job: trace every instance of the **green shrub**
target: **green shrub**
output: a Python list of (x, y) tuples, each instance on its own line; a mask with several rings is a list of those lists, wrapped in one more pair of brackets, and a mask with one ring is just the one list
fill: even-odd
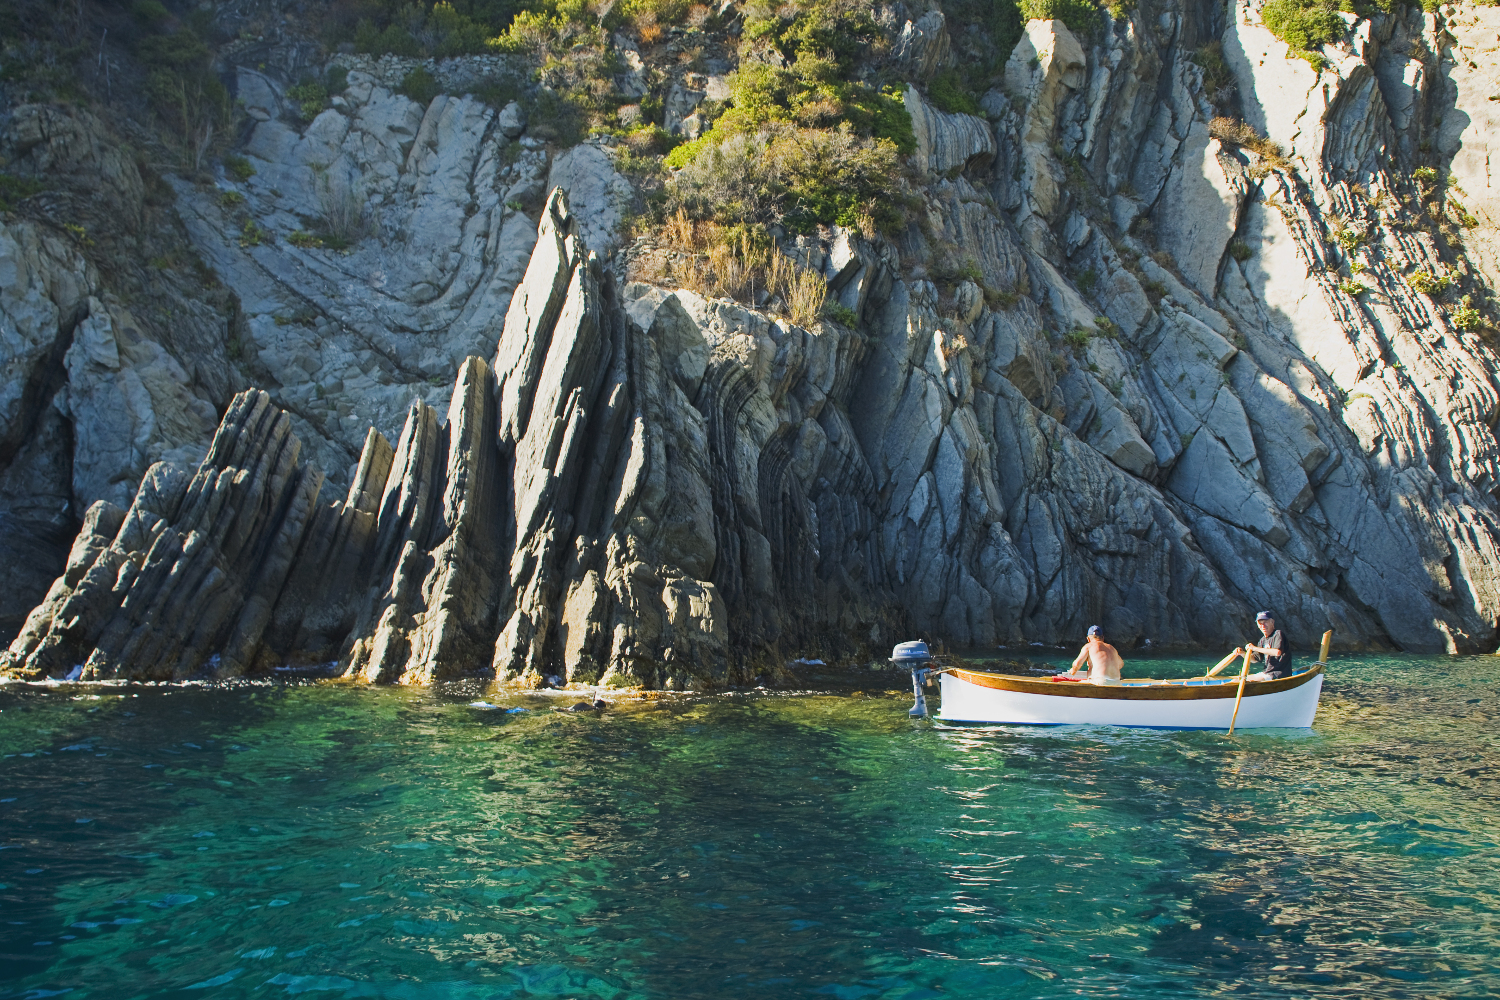
[(528, 133), (535, 138), (549, 139), (565, 146), (571, 146), (581, 141), (586, 135), (588, 115), (591, 109), (586, 96), (575, 91), (561, 91), (543, 87), (534, 97), (527, 108)]
[(915, 152), (917, 145), (909, 112), (905, 109), (903, 92), (893, 88), (887, 88), (879, 94), (872, 97), (870, 103), (870, 133), (873, 137), (891, 140), (899, 153), (908, 154)]
[(271, 234), (258, 225), (254, 219), (246, 219), (238, 240), (239, 244), (242, 248), (254, 247), (273, 240)]
[[(861, 138), (848, 129), (821, 130), (774, 123), (754, 134), (735, 134), (718, 143), (698, 141), (699, 148), (671, 183), (670, 200), (696, 218), (714, 218), (726, 224), (737, 222), (769, 223), (778, 221), (794, 232), (808, 232), (815, 224), (839, 224), (864, 231), (874, 228), (893, 230), (901, 220), (896, 194), (896, 148), (890, 140)], [(670, 161), (691, 142), (673, 152)]]
[(941, 241), (934, 248), (933, 258), (928, 266), (933, 279), (943, 284), (955, 286), (964, 281), (970, 281), (981, 286), (985, 283), (983, 271), (973, 257), (967, 254), (956, 243)]
[(487, 26), (460, 12), (450, 3), (441, 2), (433, 4), (419, 35), (428, 54), (433, 57), (441, 58), (477, 54), (489, 51), (492, 32), (487, 30)]
[(191, 31), (181, 30), (166, 34), (151, 35), (144, 38), (137, 45), (137, 54), (146, 65), (153, 69), (168, 68), (182, 72), (204, 67), (212, 59), (212, 52), (206, 43)]
[(824, 306), (824, 313), (827, 317), (844, 326), (853, 329), (858, 326), (859, 318), (854, 310), (834, 300), (827, 300)]
[(780, 21), (773, 22), (766, 40), (794, 60), (788, 68), (757, 60), (744, 60), (728, 81), (731, 93), (726, 107), (713, 123), (711, 145), (731, 135), (755, 132), (771, 122), (793, 122), (804, 127), (823, 128), (847, 125), (860, 136), (889, 139), (903, 153), (915, 152), (915, 139), (900, 90), (889, 86), (883, 90), (855, 80), (854, 60), (862, 46), (879, 38), (879, 30), (866, 14), (832, 15), (832, 0), (820, 0), (803, 9), (783, 28)]
[[(457, 3), (392, 0), (363, 0), (363, 2), (332, 5), (330, 40), (351, 41), (356, 51), (376, 55), (391, 54), (408, 57), (443, 57), (479, 54), (492, 50), (496, 36), (509, 24), (519, 8), (518, 4), (488, 0), (461, 0)], [(347, 26), (347, 11), (357, 13), (358, 19), (351, 32)]]
[(1075, 33), (1089, 33), (1099, 26), (1101, 19), (1101, 10), (1087, 0), (1020, 0), (1019, 9), (1023, 20), (1061, 20)]
[(1348, 227), (1335, 230), (1333, 235), (1336, 243), (1342, 249), (1347, 252), (1355, 250), (1363, 239), (1363, 234), (1357, 230)]
[(232, 101), (214, 69), (214, 53), (197, 29), (207, 32), (212, 21), (196, 16), (196, 12), (178, 21), (164, 16), (148, 1), (136, 7), (137, 21), (150, 26), (136, 37), (133, 48), (145, 75), (143, 88), (152, 108), (187, 167), (196, 171), (214, 136), (228, 136), (232, 119)]
[(963, 86), (957, 70), (951, 69), (936, 76), (930, 83), (928, 95), (934, 105), (945, 112), (978, 115), (982, 112), (972, 93)]
[[(883, 38), (867, 7), (838, 0), (811, 0), (799, 6), (749, 7), (740, 37), (741, 63), (730, 77), (728, 99), (699, 109), (711, 126), (698, 138), (671, 148), (640, 128), (625, 137), (632, 157), (667, 149), (664, 165), (678, 172), (666, 185), (663, 204), (689, 222), (715, 220), (723, 224), (781, 225), (800, 234), (819, 224), (842, 224), (867, 234), (898, 231), (904, 222), (905, 201), (899, 194), (897, 156), (916, 151), (916, 140), (900, 88), (880, 87), (860, 79), (855, 59)], [(937, 87), (945, 102), (974, 100), (960, 90), (957, 76), (948, 76)], [(640, 101), (647, 122), (660, 122), (660, 98), (654, 95)]]
[(136, 21), (151, 28), (155, 28), (172, 18), (170, 12), (159, 0), (136, 0), (131, 6), (131, 12)]
[(1367, 291), (1367, 287), (1360, 282), (1351, 278), (1346, 278), (1339, 281), (1337, 287), (1344, 293), (1353, 297), (1357, 297)]
[(45, 184), (37, 180), (0, 173), (0, 211), (12, 211), (17, 203), (45, 190)]
[(837, 11), (832, 0), (816, 0), (787, 17), (751, 17), (741, 38), (742, 52), (768, 45), (793, 58), (791, 64), (746, 58), (729, 80), (730, 96), (710, 129), (699, 138), (676, 147), (666, 156), (666, 165), (682, 172), (671, 182), (669, 202), (697, 219), (742, 220), (765, 224), (778, 220), (797, 233), (821, 222), (894, 231), (903, 215), (896, 197), (896, 156), (916, 149), (910, 118), (898, 90), (877, 88), (854, 79), (854, 60), (863, 47), (878, 38), (878, 29), (866, 13)]
[(1091, 331), (1084, 328), (1078, 328), (1063, 336), (1063, 342), (1070, 347), (1076, 356), (1086, 350), (1093, 335)]
[(1023, 22), (1016, 0), (944, 0), (942, 7), (948, 19), (948, 29), (953, 39), (964, 38), (966, 50), (977, 40), (980, 48), (989, 58), (976, 66), (966, 59), (966, 66), (974, 76), (978, 89), (983, 89), (985, 78), (1000, 73), (1022, 34)]
[(1483, 315), (1477, 308), (1473, 306), (1471, 297), (1466, 295), (1461, 301), (1461, 305), (1450, 312), (1449, 320), (1452, 325), (1461, 330), (1468, 331), (1478, 330), (1486, 325)]
[(354, 33), (353, 43), (356, 51), (373, 55), (384, 55), (388, 54), (406, 57), (418, 57), (423, 55), (422, 47), (413, 35), (404, 27), (394, 24), (389, 25), (382, 30), (371, 21), (365, 20), (360, 22)]
[(470, 92), (470, 97), (494, 108), (502, 108), (522, 95), (521, 87), (509, 77), (487, 76), (475, 82)]
[(222, 162), (227, 174), (238, 182), (243, 183), (256, 173), (247, 157), (236, 155), (227, 155), (222, 158)]
[(1343, 38), (1347, 30), (1346, 22), (1339, 16), (1337, 4), (1326, 0), (1269, 0), (1261, 9), (1262, 20), (1268, 30), (1298, 53), (1309, 53), (1326, 44)]
[(1424, 270), (1411, 275), (1408, 280), (1413, 289), (1420, 293), (1430, 296), (1440, 294), (1451, 285), (1451, 277), (1447, 274), (1438, 275)]
[(427, 106), (441, 91), (441, 86), (431, 72), (419, 65), (406, 73), (397, 90), (420, 105)]
[(1234, 260), (1242, 263), (1248, 260), (1254, 254), (1249, 246), (1242, 241), (1233, 241), (1229, 247), (1230, 253)]
[(1193, 53), (1192, 61), (1202, 69), (1204, 89), (1210, 100), (1217, 102), (1221, 93), (1232, 89), (1235, 83), (1233, 74), (1224, 58), (1221, 42), (1215, 40), (1197, 48)]
[(229, 190), (225, 190), (219, 195), (218, 202), (221, 207), (225, 209), (234, 209), (244, 204), (246, 200), (243, 194), (237, 191)]
[(647, 44), (654, 44), (660, 37), (664, 27), (682, 23), (692, 5), (691, 0), (622, 0), (611, 12), (610, 21), (628, 24), (637, 37)]
[(296, 85), (287, 89), (287, 96), (296, 106), (300, 119), (311, 120), (328, 107), (329, 94), (324, 84), (310, 77), (305, 77)]

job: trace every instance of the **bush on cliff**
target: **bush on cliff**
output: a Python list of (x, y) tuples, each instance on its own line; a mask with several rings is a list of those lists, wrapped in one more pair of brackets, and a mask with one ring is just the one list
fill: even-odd
[(199, 10), (178, 20), (156, 0), (146, 0), (133, 8), (137, 33), (132, 47), (146, 72), (145, 90), (153, 111), (165, 127), (184, 167), (195, 170), (202, 166), (210, 152), (218, 150), (229, 139), (234, 112), (230, 96), (214, 70), (211, 19)]
[(1101, 8), (1088, 0), (1019, 0), (1020, 13), (1024, 20), (1060, 20), (1072, 31), (1079, 34), (1089, 33), (1099, 26), (1101, 19)]
[(441, 0), (429, 3), (413, 3), (408, 0), (336, 0), (328, 16), (328, 41), (350, 41), (363, 53), (438, 58), (498, 51), (537, 55), (542, 58), (562, 53), (575, 44), (601, 45), (604, 35), (627, 25), (647, 44), (659, 39), (665, 26), (695, 20), (705, 23), (711, 14), (706, 7), (692, 5), (690, 0), (623, 0), (617, 3), (595, 0)]
[(1004, 66), (1020, 38), (1024, 24), (1017, 0), (945, 0), (942, 6), (949, 23), (949, 31), (972, 89), (981, 92), (986, 89), (990, 78), (1003, 73)]
[(706, 134), (673, 150), (665, 164), (680, 171), (670, 186), (670, 203), (694, 218), (779, 223), (798, 233), (820, 224), (836, 223), (868, 230), (898, 228), (902, 217), (896, 193), (898, 154), (916, 150), (909, 114), (895, 88), (884, 90), (854, 79), (854, 59), (882, 36), (862, 0), (818, 0), (801, 9), (783, 8), (776, 15), (758, 7), (759, 16), (749, 15), (740, 41), (742, 65), (728, 80), (730, 92), (726, 105)]
[(405, 74), (396, 91), (425, 107), (441, 92), (441, 86), (434, 75), (424, 67), (417, 66)]
[(455, 0), (451, 2), (413, 3), (400, 0), (337, 0), (330, 6), (326, 20), (329, 41), (352, 41), (356, 51), (377, 55), (390, 54), (411, 57), (442, 57), (477, 54), (491, 50), (493, 40), (526, 5), (508, 0)]
[(663, 241), (687, 258), (655, 259), (649, 272), (636, 267), (635, 277), (684, 287), (703, 295), (732, 298), (786, 315), (795, 325), (810, 327), (825, 313), (852, 327), (857, 320), (850, 310), (834, 304), (830, 313), (826, 281), (820, 273), (804, 268), (780, 250), (764, 226), (741, 223), (724, 225), (711, 221), (696, 221), (681, 208), (667, 218), (662, 230)]
[(737, 133), (700, 149), (673, 179), (669, 189), (670, 206), (684, 210), (692, 218), (725, 222), (780, 223), (793, 232), (806, 232), (819, 223), (835, 223), (869, 231), (894, 228), (901, 220), (895, 199), (896, 147), (888, 140), (871, 140), (857, 136), (849, 129), (808, 129), (785, 123), (771, 123), (755, 133)]
[(1348, 27), (1339, 13), (1339, 6), (1329, 0), (1269, 0), (1261, 10), (1262, 19), (1267, 29), (1289, 46), (1293, 53), (1314, 63), (1315, 67), (1321, 66), (1323, 58), (1312, 51), (1343, 37)]
[(932, 103), (944, 112), (977, 115), (982, 113), (980, 107), (971, 90), (964, 86), (959, 73), (955, 70), (948, 70), (934, 78), (929, 85), (928, 96)]

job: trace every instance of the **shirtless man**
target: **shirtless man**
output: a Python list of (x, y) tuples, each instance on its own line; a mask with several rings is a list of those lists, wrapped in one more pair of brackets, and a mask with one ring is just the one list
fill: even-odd
[(1063, 676), (1075, 677), (1087, 659), (1090, 665), (1089, 674), (1089, 681), (1094, 684), (1109, 685), (1120, 683), (1123, 659), (1115, 648), (1103, 640), (1100, 627), (1096, 625), (1089, 627), (1087, 641), (1070, 668)]

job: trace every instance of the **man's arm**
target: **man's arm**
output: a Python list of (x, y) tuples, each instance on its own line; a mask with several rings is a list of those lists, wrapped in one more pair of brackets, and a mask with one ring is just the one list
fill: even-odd
[(1075, 674), (1079, 668), (1088, 658), (1089, 648), (1085, 645), (1073, 662), (1068, 672), (1070, 674)]

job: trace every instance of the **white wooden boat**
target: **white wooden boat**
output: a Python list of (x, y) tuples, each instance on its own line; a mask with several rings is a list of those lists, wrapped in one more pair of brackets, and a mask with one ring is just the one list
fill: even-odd
[(945, 722), (1058, 725), (1090, 724), (1175, 729), (1279, 728), (1311, 727), (1322, 688), (1325, 664), (1320, 662), (1285, 678), (1264, 681), (1244, 680), (1243, 698), (1238, 698), (1241, 676), (1192, 678), (1184, 680), (1127, 680), (1115, 685), (1016, 676), (945, 667), (940, 677), (941, 705), (938, 717)]

